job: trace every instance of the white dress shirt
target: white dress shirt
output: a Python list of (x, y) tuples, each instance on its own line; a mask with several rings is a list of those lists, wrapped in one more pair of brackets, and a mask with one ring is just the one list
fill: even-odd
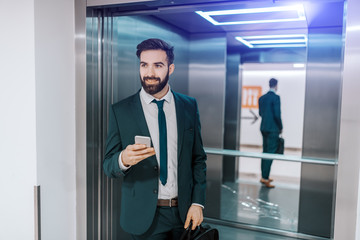
[[(167, 146), (168, 154), (167, 158), (168, 162), (167, 171), (168, 173), (167, 182), (164, 187), (161, 183), (159, 178), (158, 185), (159, 183), (158, 198), (161, 199), (170, 199), (174, 198), (178, 196), (177, 166), (178, 161), (177, 156), (178, 137), (176, 116), (175, 101), (172, 93), (169, 86), (169, 92), (162, 98), (157, 100), (165, 100), (163, 107), (166, 119), (167, 133)], [(160, 155), (159, 137), (158, 114), (158, 109), (157, 104), (152, 102), (155, 98), (151, 95), (145, 92), (146, 91), (142, 88), (140, 92), (140, 98), (142, 106), (146, 121), (150, 134), (153, 146), (154, 147), (158, 164), (160, 166)], [(127, 170), (128, 168), (124, 166), (121, 160), (121, 153), (119, 159), (119, 165), (122, 170)]]

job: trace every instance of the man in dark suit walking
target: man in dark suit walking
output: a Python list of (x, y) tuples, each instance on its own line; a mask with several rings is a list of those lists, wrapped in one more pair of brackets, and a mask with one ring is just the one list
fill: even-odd
[[(262, 118), (261, 125), (260, 129), (262, 134), (263, 140), (263, 153), (276, 153), (278, 147), (279, 139), (279, 135), (282, 131), (283, 127), (282, 125), (280, 105), (280, 97), (276, 93), (278, 85), (278, 81), (274, 78), (271, 78), (269, 82), (270, 90), (264, 95), (259, 98), (259, 114)], [(262, 177), (260, 181), (261, 183), (265, 184), (266, 187), (271, 188), (275, 187), (270, 183), (274, 180), (269, 178), (271, 166), (273, 160), (269, 159), (261, 159), (261, 167)]]
[[(107, 176), (115, 178), (123, 177), (121, 200), (121, 210), (120, 223), (123, 229), (131, 234), (134, 239), (179, 239), (182, 232), (192, 220), (193, 229), (203, 221), (203, 210), (205, 202), (206, 180), (206, 155), (204, 151), (201, 136), (199, 115), (196, 100), (192, 98), (172, 91), (168, 83), (169, 77), (175, 70), (173, 48), (168, 43), (159, 39), (149, 39), (140, 43), (137, 47), (137, 55), (140, 60), (140, 78), (142, 86), (141, 90), (135, 94), (115, 104), (110, 107), (107, 142), (103, 167)], [(136, 135), (151, 137), (152, 147), (141, 144), (134, 144), (134, 139)]]

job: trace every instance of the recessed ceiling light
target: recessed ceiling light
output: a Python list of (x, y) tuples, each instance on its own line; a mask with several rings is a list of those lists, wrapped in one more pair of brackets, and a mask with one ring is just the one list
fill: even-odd
[(306, 35), (302, 34), (289, 34), (287, 35), (272, 35), (250, 36), (245, 36), (241, 37), (239, 36), (235, 37), (236, 39), (245, 45), (250, 48), (259, 48), (290, 47), (306, 47), (307, 45), (307, 39)]
[[(248, 24), (263, 23), (278, 22), (301, 21), (305, 21), (306, 19), (303, 5), (297, 5), (293, 6), (289, 6), (273, 7), (261, 8), (241, 9), (210, 11), (205, 12), (203, 11), (197, 11), (195, 12), (214, 25), (225, 25)], [(272, 16), (272, 18), (268, 15), (261, 15), (264, 13), (279, 13), (283, 15)], [(232, 17), (228, 19), (226, 16)]]
[(360, 29), (360, 25), (356, 25), (354, 26), (349, 26), (345, 29), (348, 31), (359, 31)]
[(305, 64), (303, 63), (294, 63), (293, 66), (295, 68), (304, 68), (305, 66)]

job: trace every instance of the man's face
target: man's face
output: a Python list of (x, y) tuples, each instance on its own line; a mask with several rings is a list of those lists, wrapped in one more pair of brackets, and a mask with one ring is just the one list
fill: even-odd
[(174, 64), (168, 65), (167, 56), (165, 51), (161, 50), (145, 50), (140, 55), (140, 77), (142, 85), (145, 91), (150, 94), (153, 95), (161, 91), (167, 85), (169, 77), (174, 71)]

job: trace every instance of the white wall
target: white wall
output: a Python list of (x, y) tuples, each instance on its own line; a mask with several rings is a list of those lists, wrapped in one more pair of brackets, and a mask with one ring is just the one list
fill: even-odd
[(74, 53), (74, 0), (59, 1), (49, 0), (0, 0), (0, 6), (2, 12), (0, 16), (0, 27), (1, 31), (0, 46), (1, 57), (0, 62), (1, 75), (0, 102), (1, 115), (0, 122), (0, 187), (1, 191), (0, 210), (0, 239), (34, 239), (34, 185), (41, 185), (42, 239), (60, 240), (70, 240), (75, 239), (75, 199), (75, 92)]
[[(242, 65), (242, 86), (262, 86), (262, 94), (268, 93), (269, 87), (269, 80), (273, 77), (278, 80), (278, 94), (281, 100), (281, 113), (283, 125), (283, 136), (286, 140), (286, 147), (298, 148), (302, 148), (303, 126), (305, 94), (305, 68), (294, 68), (292, 64), (261, 64), (251, 63)], [(262, 137), (260, 131), (261, 118), (259, 118), (253, 125), (251, 120), (242, 119), (241, 124), (241, 135), (240, 142), (241, 144), (262, 145)], [(251, 116), (251, 114), (247, 108), (242, 108), (242, 117)], [(252, 109), (258, 117), (258, 109)]]
[(76, 213), (75, 152), (75, 55), (74, 0), (35, 0), (35, 74), (36, 80), (37, 154), (37, 181), (41, 188), (41, 239), (62, 240), (76, 239)]
[(1, 11), (0, 20), (1, 37), (0, 42), (0, 70), (1, 74), (0, 81), (0, 108), (1, 112), (0, 123), (0, 187), (1, 191), (0, 208), (0, 239), (34, 239), (34, 195), (33, 190), (36, 183), (36, 136), (35, 127), (36, 123), (35, 108), (35, 84), (34, 33), (34, 2), (30, 0), (14, 1), (6, 1), (0, 0), (0, 7)]
[(348, 0), (347, 11), (345, 42), (345, 49), (343, 71), (343, 77), (341, 109), (339, 147), (339, 151), (337, 175), (334, 236), (335, 240), (360, 240), (360, 204), (359, 200), (360, 196), (359, 182), (360, 178), (360, 111), (359, 105), (360, 99), (360, 83), (359, 79), (360, 71), (359, 65), (360, 59), (359, 43), (360, 39), (360, 17), (359, 13), (360, 3), (358, 0)]

